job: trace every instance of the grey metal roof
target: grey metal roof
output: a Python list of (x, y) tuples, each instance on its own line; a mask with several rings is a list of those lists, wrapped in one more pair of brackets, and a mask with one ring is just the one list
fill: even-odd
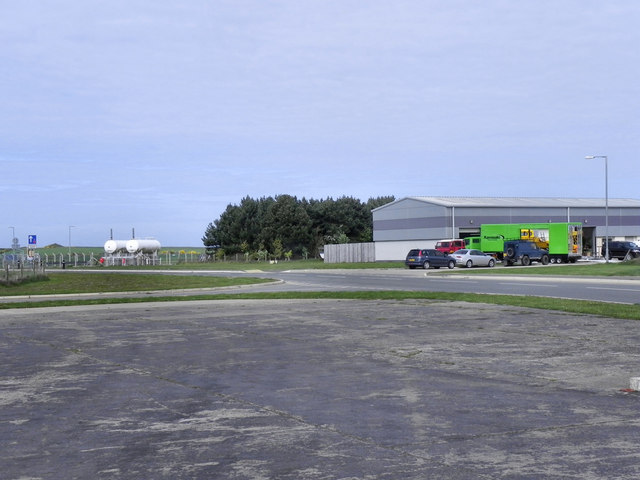
[[(439, 197), (418, 196), (404, 198), (443, 206), (460, 207), (603, 207), (605, 202), (604, 197), (596, 198), (572, 198), (550, 197)], [(640, 200), (636, 199), (622, 198), (608, 198), (609, 207), (617, 207), (640, 208)], [(393, 203), (401, 202), (404, 199), (400, 199)]]

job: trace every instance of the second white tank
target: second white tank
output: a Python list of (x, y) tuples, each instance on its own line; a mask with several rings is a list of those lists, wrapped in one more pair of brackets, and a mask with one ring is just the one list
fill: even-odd
[(126, 242), (126, 248), (127, 252), (132, 253), (153, 253), (159, 251), (161, 247), (160, 241), (149, 239), (133, 239)]

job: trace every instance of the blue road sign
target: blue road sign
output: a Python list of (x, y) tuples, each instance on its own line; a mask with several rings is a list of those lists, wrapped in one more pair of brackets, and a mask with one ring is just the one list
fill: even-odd
[(37, 243), (37, 236), (35, 235), (29, 235), (28, 238), (28, 244), (31, 245), (36, 245)]

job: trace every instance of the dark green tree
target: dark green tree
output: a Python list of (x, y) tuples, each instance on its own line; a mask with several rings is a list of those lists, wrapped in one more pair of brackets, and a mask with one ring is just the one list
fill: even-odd
[(302, 247), (309, 245), (311, 241), (311, 221), (305, 209), (295, 196), (285, 195), (277, 195), (273, 203), (267, 209), (261, 236), (262, 243), (265, 245), (273, 246), (275, 240), (279, 239), (284, 250), (291, 250), (297, 253), (301, 251)]
[(219, 232), (216, 226), (217, 220), (215, 222), (209, 223), (202, 238), (203, 245), (206, 247), (206, 253), (210, 255), (215, 253), (215, 249), (219, 248), (220, 245)]
[(327, 243), (362, 242), (372, 241), (373, 224), (371, 210), (394, 200), (394, 196), (371, 198), (365, 203), (352, 197), (344, 196), (337, 199), (329, 198), (325, 200), (299, 200), (293, 195), (279, 195), (275, 197), (265, 197), (255, 200), (247, 196), (242, 199), (239, 205), (228, 205), (218, 220), (209, 224), (202, 239), (209, 253), (221, 248), (227, 254), (255, 252), (267, 249), (273, 253), (276, 246), (278, 251), (291, 251), (297, 254), (309, 253), (316, 257), (320, 247)]
[(344, 196), (335, 200), (331, 198), (321, 201), (309, 201), (307, 208), (313, 225), (314, 237), (323, 239), (323, 243), (338, 243), (346, 236), (350, 242), (357, 242), (370, 241), (369, 228), (371, 224), (371, 216), (370, 211), (364, 203), (357, 199)]
[(366, 204), (370, 212), (377, 208), (384, 205), (395, 201), (395, 196), (380, 196), (378, 197), (373, 197), (369, 198)]

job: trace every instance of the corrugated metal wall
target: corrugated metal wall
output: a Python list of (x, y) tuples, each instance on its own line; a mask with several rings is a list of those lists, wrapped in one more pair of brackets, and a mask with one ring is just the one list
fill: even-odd
[(368, 243), (336, 244), (329, 244), (324, 246), (324, 263), (345, 263), (368, 262), (375, 262), (375, 243), (372, 242)]
[[(464, 204), (464, 198), (459, 204), (446, 206), (432, 203), (427, 200), (407, 197), (378, 208), (373, 211), (373, 238), (376, 243), (376, 261), (402, 261), (410, 248), (428, 248), (438, 240), (460, 236), (460, 234), (474, 234), (482, 224), (568, 222), (581, 222), (593, 237), (591, 244), (605, 236), (605, 215), (604, 200), (584, 199), (537, 199), (533, 198), (475, 199), (477, 205)], [(608, 235), (613, 238), (633, 239), (640, 236), (640, 208), (638, 200), (628, 199), (609, 199), (608, 218)], [(470, 198), (465, 201), (472, 204), (474, 199)], [(504, 203), (500, 207), (495, 203)]]

